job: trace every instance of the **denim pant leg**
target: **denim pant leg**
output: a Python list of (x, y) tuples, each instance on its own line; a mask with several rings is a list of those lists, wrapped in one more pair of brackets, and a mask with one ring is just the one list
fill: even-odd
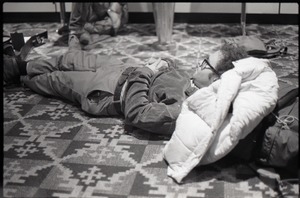
[(109, 3), (105, 3), (101, 2), (95, 3), (89, 2), (91, 3), (79, 3), (73, 2), (72, 5), (72, 9), (70, 18), (69, 25), (70, 30), (75, 30), (75, 31), (80, 29), (88, 22), (93, 22), (104, 19), (106, 12), (109, 7)]
[(89, 80), (92, 79), (96, 72), (86, 71), (82, 72), (76, 71), (66, 71), (68, 72), (60, 71), (54, 71), (54, 72), (37, 75), (31, 78), (27, 76), (23, 78), (23, 83), (33, 91), (42, 95), (51, 96), (57, 97), (63, 99), (70, 101), (80, 106), (82, 110), (90, 114), (103, 116), (110, 115), (118, 115), (113, 104), (113, 95), (109, 93), (102, 94), (101, 98), (96, 102), (88, 98), (87, 86), (91, 86)]
[(128, 79), (128, 85), (127, 92), (125, 98), (125, 110), (124, 108), (125, 122), (128, 124), (147, 131), (155, 133), (164, 134), (172, 134), (175, 128), (175, 122), (181, 109), (181, 105), (177, 103), (172, 104), (168, 104), (156, 102), (151, 101), (148, 94), (151, 82), (151, 78), (153, 73), (150, 69), (146, 67), (142, 67), (132, 72)]
[(123, 65), (124, 63), (120, 60), (118, 60), (118, 57), (112, 56), (95, 54), (90, 52), (77, 49), (70, 49), (65, 54), (47, 59), (41, 59), (29, 61), (27, 68), (27, 72), (30, 76), (54, 71), (58, 70), (63, 71), (94, 71), (98, 68), (103, 67), (110, 67), (116, 65)]
[(53, 57), (49, 59), (40, 59), (29, 61), (27, 64), (27, 68), (26, 68), (28, 77), (31, 77), (42, 74), (54, 72), (59, 70), (59, 63), (60, 63), (63, 56), (64, 55)]
[(34, 77), (26, 76), (23, 79), (23, 83), (33, 91), (42, 95), (58, 97), (64, 99), (68, 100), (77, 104), (81, 104), (82, 100), (84, 96), (84, 89), (88, 82), (88, 79), (90, 79), (94, 72), (84, 72), (70, 71), (66, 72), (57, 70), (52, 72), (33, 76)]
[(68, 51), (64, 54), (59, 56), (53, 57), (49, 59), (41, 59), (30, 61), (28, 62), (27, 67), (27, 72), (30, 77), (41, 74), (48, 73), (55, 71), (94, 71), (99, 67), (101, 66), (103, 62), (105, 62), (110, 61), (110, 57), (97, 55), (95, 54), (80, 50), (73, 49)]
[(73, 102), (80, 105), (83, 110), (94, 115), (118, 115), (114, 108), (113, 101), (113, 94), (104, 94), (99, 102), (96, 103), (88, 99), (87, 87), (91, 87), (95, 86), (89, 82), (96, 74), (95, 72), (96, 68), (103, 66), (117, 65), (121, 64), (121, 62), (110, 57), (97, 55), (79, 50), (72, 50), (74, 51), (69, 51), (64, 55), (48, 59), (44, 59), (29, 61), (27, 65), (27, 69), (28, 75), (22, 78), (23, 83), (32, 90), (40, 94), (45, 95), (59, 97)]
[(92, 3), (77, 3), (73, 2), (72, 5), (72, 9), (69, 24), (69, 29), (72, 30), (81, 30), (83, 26), (89, 19), (92, 12)]

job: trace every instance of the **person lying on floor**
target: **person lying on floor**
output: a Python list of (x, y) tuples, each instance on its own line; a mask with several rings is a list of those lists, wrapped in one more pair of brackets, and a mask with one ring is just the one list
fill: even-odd
[(128, 20), (128, 12), (127, 3), (107, 2), (88, 2), (84, 3), (74, 2), (72, 4), (72, 9), (69, 24), (70, 35), (75, 34), (83, 45), (87, 45), (91, 40), (90, 34), (105, 34), (113, 36), (116, 35), (119, 30)]
[[(164, 158), (168, 164), (168, 169), (167, 174), (175, 180), (180, 183), (194, 167), (213, 163), (227, 155), (238, 144), (240, 140), (245, 138), (248, 134), (252, 133), (254, 128), (268, 115), (274, 110), (278, 99), (278, 91), (279, 87), (276, 73), (272, 70), (270, 61), (266, 59), (262, 59), (249, 57), (232, 62), (235, 67), (222, 74), (221, 79), (209, 85), (198, 90), (183, 102), (181, 111), (176, 121), (176, 128), (170, 140), (166, 145), (163, 151)], [(261, 130), (262, 134), (265, 131)]]
[(222, 45), (219, 50), (213, 53), (198, 66), (191, 76), (191, 72), (177, 68), (172, 60), (167, 58), (158, 59), (145, 66), (129, 63), (124, 63), (116, 58), (108, 56), (103, 56), (80, 50), (79, 41), (77, 37), (73, 35), (70, 39), (70, 44), (69, 49), (65, 54), (49, 59), (45, 59), (33, 60), (28, 62), (17, 59), (14, 57), (8, 58), (4, 58), (4, 79), (5, 83), (21, 82), (35, 92), (43, 95), (54, 96), (69, 100), (81, 106), (82, 110), (90, 114), (98, 116), (109, 116), (124, 115), (126, 124), (154, 133), (161, 134), (172, 134), (175, 128), (175, 122), (181, 110), (181, 106), (184, 100), (198, 89), (209, 85), (220, 78), (223, 73), (233, 67), (232, 62), (247, 57), (247, 53), (244, 49), (234, 45), (228, 44)]

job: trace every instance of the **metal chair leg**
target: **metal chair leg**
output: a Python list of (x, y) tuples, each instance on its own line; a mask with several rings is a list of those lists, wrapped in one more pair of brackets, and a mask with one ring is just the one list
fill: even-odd
[(241, 21), (242, 35), (245, 36), (246, 34), (246, 3), (242, 3), (241, 10)]
[(61, 2), (60, 3), (60, 20), (62, 27), (57, 30), (57, 33), (60, 35), (64, 34), (69, 32), (68, 23), (66, 22), (65, 11), (65, 3)]

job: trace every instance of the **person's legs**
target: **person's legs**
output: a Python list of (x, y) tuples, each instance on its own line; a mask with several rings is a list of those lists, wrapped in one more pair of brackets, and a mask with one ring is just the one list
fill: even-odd
[(123, 25), (128, 22), (128, 10), (127, 3), (124, 3), (112, 2), (108, 11), (108, 14), (110, 18), (112, 21), (112, 26), (114, 30), (114, 34), (116, 34)]
[[(108, 24), (114, 30), (113, 34), (115, 35), (118, 31), (120, 27), (127, 23), (128, 19), (128, 12), (127, 3), (111, 2), (109, 3), (94, 3), (93, 6), (93, 10), (98, 17), (97, 22), (99, 22), (94, 25), (98, 26), (96, 28), (100, 34), (102, 29), (104, 30), (104, 34), (110, 33), (111, 35), (111, 32), (107, 31), (108, 29)], [(103, 24), (99, 23), (103, 20)], [(102, 25), (104, 27), (99, 27)]]
[(123, 26), (128, 20), (128, 10), (127, 5), (128, 4), (124, 3), (110, 2), (112, 3), (93, 3), (92, 5), (93, 11), (93, 15), (97, 15), (97, 19), (93, 20), (86, 21), (84, 28), (88, 33), (92, 34), (96, 33), (97, 34), (105, 34), (114, 35), (118, 32), (119, 28)]
[(42, 74), (46, 73), (50, 73), (54, 71), (94, 71), (101, 66), (118, 65), (124, 64), (122, 62), (112, 57), (99, 55), (80, 50), (76, 48), (72, 48), (63, 55), (62, 55), (48, 59), (39, 59), (27, 62), (21, 60), (16, 57), (3, 56), (3, 76), (5, 84), (18, 83), (21, 75), (27, 75), (31, 77)]
[(91, 41), (91, 34), (105, 34), (115, 36), (120, 28), (128, 21), (128, 10), (127, 3), (108, 2), (100, 3), (72, 3), (72, 10), (69, 25), (70, 35), (75, 34), (79, 37), (80, 43), (84, 45), (88, 45)]
[[(31, 78), (37, 75), (39, 75), (61, 70), (68, 71), (74, 70), (74, 68), (80, 70), (87, 70), (84, 66), (84, 68), (79, 67), (82, 65), (72, 63), (71, 61), (67, 62), (68, 58), (70, 60), (74, 53), (73, 51), (70, 51), (70, 52), (60, 56), (53, 57), (49, 59), (40, 59), (28, 61), (23, 61), (19, 59), (16, 57), (12, 57), (4, 56), (3, 63), (3, 76), (5, 84), (19, 83), (21, 78), (19, 77), (29, 75), (27, 76)], [(65, 62), (62, 61), (66, 58)], [(75, 54), (79, 53), (75, 51)], [(89, 70), (93, 70), (95, 69), (91, 69)], [(76, 65), (76, 67), (73, 66)]]
[[(84, 30), (87, 32), (84, 34), (91, 34), (108, 35), (114, 35), (115, 33), (112, 25), (112, 21), (111, 18), (107, 17), (103, 18), (105, 19), (99, 21), (93, 22), (90, 23), (90, 22), (85, 23), (84, 28)], [(84, 40), (88, 40), (88, 35), (85, 35), (86, 39)], [(83, 39), (82, 37), (81, 39)], [(87, 43), (89, 43), (88, 41)]]
[[(69, 23), (70, 35), (75, 34), (79, 39), (81, 44), (85, 45), (89, 44), (91, 39), (90, 36), (91, 33), (108, 34), (110, 33), (110, 31), (106, 31), (106, 29), (111, 29), (111, 21), (107, 21), (108, 16), (107, 13), (107, 9), (109, 8), (109, 4), (108, 2), (104, 3), (103, 2), (99, 3), (95, 3), (89, 2), (91, 3), (72, 3), (72, 10), (70, 19)], [(106, 23), (102, 24), (98, 24), (98, 28), (93, 27), (95, 22), (99, 21), (103, 21), (105, 19)], [(107, 22), (108, 24), (109, 25), (107, 28)]]
[[(32, 90), (42, 95), (53, 96), (65, 99), (74, 102), (75, 104), (79, 104), (84, 111), (94, 115), (118, 115), (113, 104), (113, 94), (109, 92), (101, 90), (94, 90), (95, 83), (101, 84), (106, 82), (101, 82), (102, 79), (97, 77), (97, 68), (109, 66), (115, 64), (119, 65), (123, 62), (110, 58), (112, 57), (98, 55), (77, 49), (69, 51), (64, 55), (45, 60), (41, 59), (28, 62), (27, 65), (27, 75), (22, 78), (23, 83)], [(99, 79), (99, 81), (92, 80), (90, 79)]]
[(28, 75), (21, 78), (24, 85), (28, 87), (33, 91), (42, 95), (59, 97), (73, 102), (77, 104), (81, 104), (82, 98), (84, 93), (83, 90), (86, 85), (87, 81), (91, 76), (94, 72), (78, 72), (74, 71), (64, 72), (58, 70), (56, 71), (50, 72), (32, 76)]
[[(107, 116), (108, 115), (118, 115), (113, 104), (113, 95), (107, 92), (99, 90), (92, 90), (91, 92), (87, 93), (88, 86), (94, 86), (90, 84), (90, 79), (94, 78), (96, 72), (88, 71), (83, 72), (73, 71), (64, 72), (60, 71), (55, 71), (50, 73), (46, 73), (32, 77), (28, 76), (24, 76), (22, 79), (22, 82), (33, 91), (39, 94), (48, 96), (52, 96), (67, 100), (81, 106), (81, 109), (86, 112), (93, 115)], [(97, 93), (97, 96), (92, 94)]]
[(50, 73), (54, 71), (91, 71), (95, 71), (99, 68), (103, 66), (116, 65), (120, 65), (124, 63), (112, 57), (101, 55), (95, 54), (85, 51), (74, 49), (68, 51), (63, 55), (55, 57), (48, 59), (40, 59), (28, 62), (27, 67), (27, 74), (31, 77), (42, 74), (46, 73)]
[(69, 28), (71, 32), (72, 33), (76, 33), (80, 32), (84, 25), (89, 19), (91, 16), (92, 7), (92, 3), (77, 3), (73, 2), (72, 5), (72, 9), (69, 24)]
[[(108, 2), (98, 2), (96, 3), (92, 3), (92, 6), (93, 12), (97, 17), (97, 19), (98, 21), (104, 19), (107, 15), (107, 10), (109, 9), (110, 3)], [(88, 22), (92, 22), (94, 21), (90, 21)]]
[[(69, 22), (69, 31), (70, 29), (69, 38), (69, 42), (71, 36), (76, 35), (80, 40), (82, 44), (87, 44), (89, 41), (89, 35), (86, 36), (86, 32), (83, 27), (84, 27), (85, 23), (87, 23), (90, 19), (91, 18), (95, 18), (95, 16), (93, 17), (91, 16), (93, 12), (92, 9), (92, 3), (79, 3), (73, 2), (72, 5), (72, 9)], [(69, 43), (68, 43), (69, 45), (71, 44)], [(82, 40), (81, 38), (82, 35)]]
[[(32, 90), (40, 94), (44, 95), (55, 96), (67, 99), (78, 104), (80, 104), (84, 95), (84, 90), (87, 83), (86, 83), (92, 76), (96, 72), (88, 71), (84, 72), (70, 71), (75, 69), (82, 70), (89, 70), (84, 67), (80, 68), (81, 64), (77, 64), (78, 59), (74, 62), (69, 61), (70, 57), (81, 53), (75, 51), (75, 55), (71, 52), (64, 55), (55, 57), (48, 59), (42, 59), (34, 60), (27, 62), (19, 60), (15, 57), (10, 57), (4, 56), (3, 73), (4, 80), (8, 85), (10, 81), (16, 83), (20, 81), (20, 76), (22, 76), (21, 81), (28, 87)], [(59, 70), (69, 71), (71, 72), (63, 72)]]

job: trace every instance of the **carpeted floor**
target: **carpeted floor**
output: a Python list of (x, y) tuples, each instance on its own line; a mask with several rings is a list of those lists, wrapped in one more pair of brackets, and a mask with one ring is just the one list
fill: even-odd
[[(124, 127), (122, 118), (99, 118), (88, 116), (77, 107), (66, 101), (41, 96), (23, 87), (15, 87), (3, 91), (4, 109), (4, 145), (3, 192), (5, 197), (107, 197), (111, 198), (132, 197), (179, 197), (232, 198), (249, 197), (254, 198), (279, 196), (274, 187), (274, 183), (261, 180), (246, 164), (228, 160), (221, 160), (217, 163), (196, 168), (187, 177), (184, 184), (179, 185), (166, 175), (167, 166), (162, 157), (162, 149), (170, 137), (154, 135), (140, 130)], [(240, 24), (174, 24), (173, 37), (176, 47), (168, 51), (158, 51), (154, 44), (157, 40), (154, 24), (129, 24), (115, 37), (104, 36), (90, 51), (94, 53), (117, 56), (124, 61), (132, 60), (143, 63), (147, 58), (166, 56), (174, 58), (181, 67), (189, 68), (197, 62), (197, 58), (203, 59), (219, 45), (222, 39), (241, 35)], [(292, 25), (265, 25), (249, 24), (247, 28), (247, 35), (259, 35), (264, 42), (273, 39), (278, 43), (288, 46), (288, 56), (271, 58), (273, 68), (281, 81), (298, 86), (298, 53), (298, 26)], [(36, 48), (30, 53), (27, 59), (45, 58), (61, 54), (66, 51), (67, 47), (53, 45), (60, 36), (54, 31), (60, 27), (58, 23), (40, 23), (36, 24), (3, 24), (4, 32), (13, 32), (19, 29), (28, 28), (44, 28), (48, 29), (49, 41), (45, 44)], [(299, 196), (299, 185), (284, 185), (283, 192), (295, 197)]]

